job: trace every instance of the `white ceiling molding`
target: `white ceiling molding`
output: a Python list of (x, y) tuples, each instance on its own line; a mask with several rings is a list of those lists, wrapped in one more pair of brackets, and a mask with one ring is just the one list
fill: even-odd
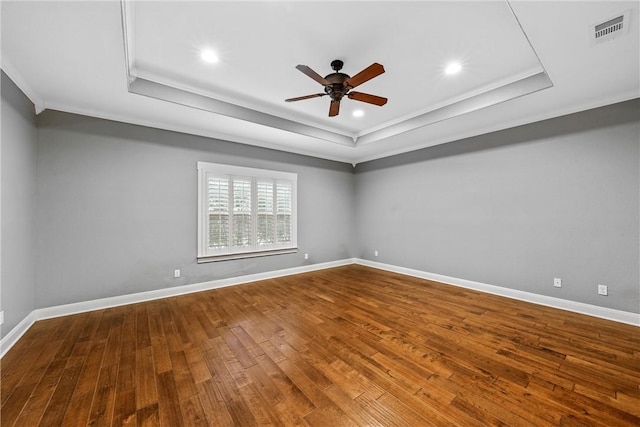
[(44, 100), (35, 92), (27, 81), (16, 68), (12, 65), (10, 60), (3, 55), (2, 60), (1, 68), (7, 75), (34, 105), (36, 116), (46, 109)]
[(129, 85), (129, 92), (202, 110), (235, 118), (258, 124), (320, 139), (326, 141), (353, 147), (355, 146), (353, 138), (343, 135), (276, 116), (195, 93), (137, 77), (131, 77)]
[(134, 21), (133, 17), (134, 15), (133, 3), (122, 0), (121, 3), (121, 17), (123, 28), (123, 38), (126, 70), (127, 74), (127, 84), (131, 83), (132, 79), (136, 77), (135, 72), (135, 64), (131, 62), (135, 56), (135, 45), (133, 38), (134, 31), (132, 26)]
[(546, 72), (542, 71), (533, 75), (465, 99), (419, 115), (385, 127), (357, 138), (357, 146), (378, 141), (423, 127), (437, 122), (465, 114), (529, 94), (552, 87), (552, 83)]

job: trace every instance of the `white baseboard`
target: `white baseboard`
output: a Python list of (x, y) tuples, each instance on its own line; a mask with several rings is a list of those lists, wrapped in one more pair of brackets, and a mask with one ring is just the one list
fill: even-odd
[(2, 357), (36, 321), (86, 312), (159, 299), (214, 289), (238, 285), (251, 282), (281, 277), (347, 265), (355, 263), (355, 259), (340, 260), (260, 273), (252, 274), (231, 278), (221, 279), (193, 284), (124, 295), (44, 308), (34, 310), (14, 328), (0, 340), (0, 357)]
[(15, 345), (15, 344), (38, 319), (35, 311), (32, 311), (19, 323), (0, 340), (0, 357), (3, 357), (7, 351)]
[(46, 319), (125, 305), (182, 295), (208, 290), (238, 285), (246, 283), (331, 268), (355, 263), (354, 258), (336, 261), (315, 264), (241, 276), (198, 283), (119, 296), (45, 308), (35, 310), (38, 320)]
[(491, 285), (483, 283), (402, 267), (356, 258), (355, 263), (362, 265), (411, 276), (434, 281), (450, 285), (466, 288), (541, 305), (596, 317), (640, 327), (640, 314), (607, 308), (538, 294)]
[(619, 322), (640, 327), (640, 314), (628, 312), (561, 299), (457, 278), (356, 258), (335, 261), (242, 276), (144, 292), (38, 309), (34, 310), (6, 335), (0, 341), (0, 357), (2, 357), (36, 321), (46, 319), (164, 298), (258, 281), (353, 264), (358, 264), (402, 274), (515, 299)]

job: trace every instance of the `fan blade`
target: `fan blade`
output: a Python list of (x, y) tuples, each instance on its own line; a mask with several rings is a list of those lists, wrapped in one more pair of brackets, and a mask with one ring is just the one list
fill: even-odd
[(327, 95), (326, 93), (318, 93), (316, 94), (308, 95), (299, 97), (286, 99), (285, 102), (291, 102), (303, 100), (317, 97), (321, 97)]
[(387, 102), (387, 98), (382, 97), (364, 93), (360, 92), (349, 92), (347, 95), (349, 99), (352, 99), (367, 103), (372, 104), (379, 106), (384, 106)]
[(296, 65), (298, 66), (294, 67), (306, 75), (324, 86), (328, 86), (332, 84), (309, 67), (305, 65)]
[(331, 101), (329, 112), (329, 117), (333, 117), (339, 115), (340, 101)]
[(374, 63), (354, 76), (346, 80), (343, 85), (346, 87), (354, 88), (367, 81), (385, 72), (384, 67), (378, 63)]

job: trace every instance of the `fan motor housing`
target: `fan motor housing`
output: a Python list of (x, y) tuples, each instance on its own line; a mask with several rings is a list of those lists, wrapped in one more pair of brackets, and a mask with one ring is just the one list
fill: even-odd
[(334, 101), (340, 101), (348, 92), (350, 88), (344, 86), (344, 82), (350, 78), (350, 76), (344, 73), (335, 72), (337, 73), (331, 73), (324, 78), (332, 84), (328, 86), (325, 86), (324, 90), (330, 97)]

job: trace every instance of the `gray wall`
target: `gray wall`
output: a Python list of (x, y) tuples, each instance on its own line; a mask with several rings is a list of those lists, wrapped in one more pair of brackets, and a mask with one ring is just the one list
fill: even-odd
[[(640, 302), (640, 100), (627, 102), (358, 165), (354, 173), (350, 165), (232, 143), (47, 110), (35, 119), (30, 101), (3, 74), (2, 79), (2, 307), (5, 311), (4, 331), (9, 331), (33, 309), (348, 258), (354, 256), (441, 274), (638, 313)], [(196, 161), (207, 161), (298, 172), (299, 253), (196, 265)], [(596, 296), (597, 283), (610, 285), (610, 297)], [(552, 288), (553, 277), (563, 278), (563, 289)], [(182, 269), (183, 277), (173, 279), (175, 268)], [(311, 260), (302, 259), (307, 251)]]
[[(38, 186), (36, 307), (45, 307), (274, 270), (352, 257), (355, 238), (353, 223), (353, 177), (351, 165), (238, 144), (53, 111), (46, 111), (38, 116)], [(299, 253), (203, 264), (196, 264), (197, 161), (217, 162), (298, 173), (298, 241)], [(182, 269), (182, 278), (173, 278), (173, 269)], [(305, 262), (303, 255), (306, 251), (311, 258)]]
[[(631, 312), (640, 312), (640, 233), (640, 100), (631, 101), (473, 138), (359, 165), (356, 169), (356, 210), (358, 237), (357, 256), (395, 265)], [(598, 283), (609, 285), (609, 297), (597, 296)], [(563, 278), (563, 288), (553, 288), (553, 277)], [(377, 258), (372, 255), (374, 250), (380, 251)]]
[(1, 143), (1, 216), (1, 273), (0, 277), (1, 289), (1, 305), (0, 309), (4, 311), (5, 319), (2, 329), (2, 336), (13, 328), (35, 308), (35, 230), (36, 194), (36, 134), (34, 106), (6, 75), (1, 72), (1, 112), (2, 120)]

